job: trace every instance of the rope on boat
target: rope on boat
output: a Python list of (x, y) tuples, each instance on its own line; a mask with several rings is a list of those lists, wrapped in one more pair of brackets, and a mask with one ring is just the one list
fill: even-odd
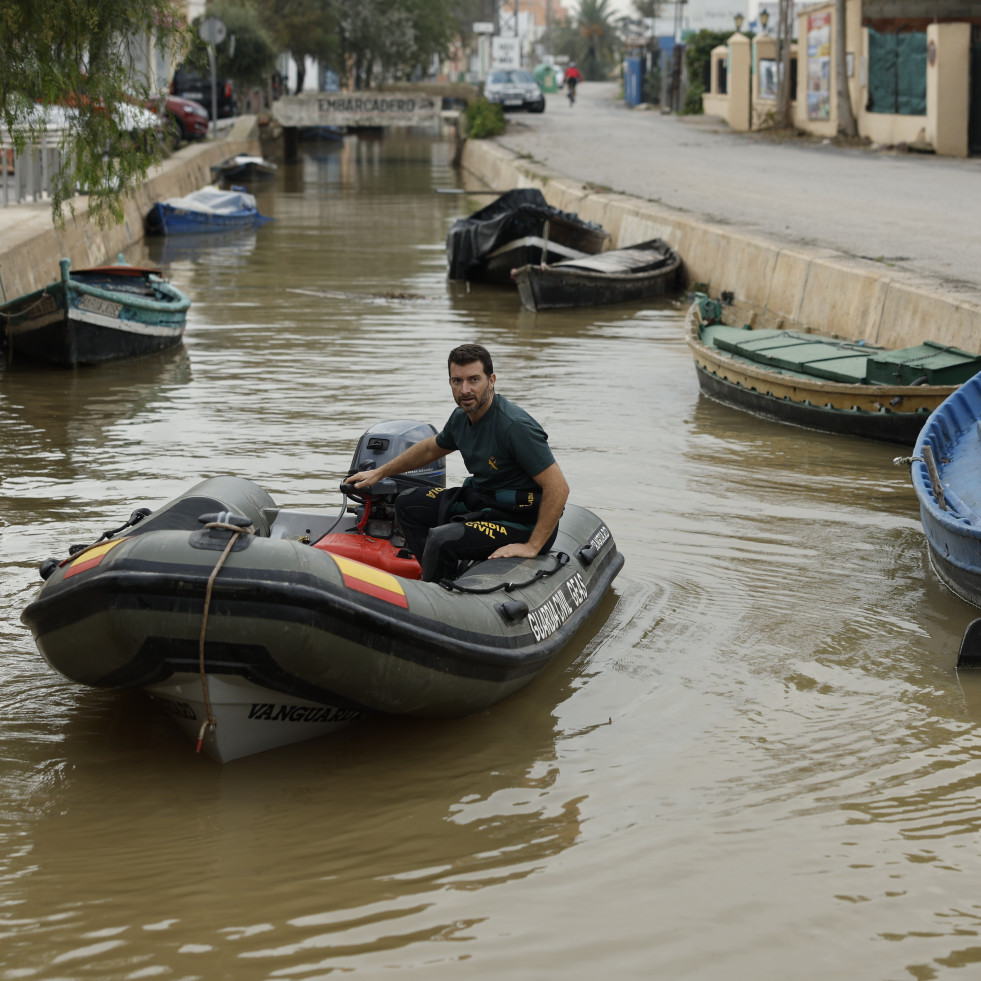
[(922, 451), (927, 468), (933, 494), (941, 510), (947, 509), (943, 488), (936, 465), (931, 445), (927, 442), (923, 443)]
[(199, 639), (199, 665), (206, 716), (199, 731), (196, 747), (196, 752), (200, 753), (205, 735), (209, 729), (213, 730), (218, 726), (212, 709), (205, 665), (205, 636), (213, 586), (218, 574), (240, 535), (255, 532), (252, 524), (244, 527), (221, 521), (215, 521), (204, 524), (205, 529), (224, 529), (232, 532), (228, 542), (211, 573), (206, 588), (201, 628)]
[(104, 541), (112, 539), (124, 530), (137, 524), (152, 513), (150, 509), (144, 508), (137, 508), (130, 516), (127, 522), (115, 529), (104, 531), (100, 537), (90, 544), (77, 544), (69, 546), (69, 556), (57, 564), (63, 566), (88, 551), (94, 548)]

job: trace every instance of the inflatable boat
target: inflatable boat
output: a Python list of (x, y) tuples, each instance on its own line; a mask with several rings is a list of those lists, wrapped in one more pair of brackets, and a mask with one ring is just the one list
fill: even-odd
[[(156, 511), (136, 510), (122, 527), (41, 566), (41, 591), (21, 614), (47, 664), (73, 682), (95, 687), (144, 689), (211, 757), (223, 762), (324, 734), (373, 713), (454, 718), (483, 710), (532, 682), (596, 608), (624, 563), (607, 525), (586, 508), (567, 505), (551, 552), (532, 559), (488, 559), (461, 569), (454, 579), (426, 583), (393, 524), (394, 500), (401, 489), (421, 483), (445, 484), (445, 470), (438, 460), (424, 470), (380, 482), (365, 493), (342, 484), (341, 513), (280, 508), (262, 487), (239, 476), (208, 477)], [(351, 471), (380, 464), (436, 430), (425, 422), (399, 421), (372, 426), (361, 438)]]

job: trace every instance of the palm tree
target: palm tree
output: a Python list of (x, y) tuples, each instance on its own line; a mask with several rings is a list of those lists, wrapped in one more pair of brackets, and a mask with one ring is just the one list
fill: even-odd
[(619, 49), (620, 43), (613, 20), (614, 11), (610, 9), (609, 0), (579, 0), (579, 6), (573, 18), (573, 29), (566, 34), (561, 43), (561, 50), (576, 61), (585, 79), (590, 80), (599, 80), (607, 78), (611, 70), (619, 61)]

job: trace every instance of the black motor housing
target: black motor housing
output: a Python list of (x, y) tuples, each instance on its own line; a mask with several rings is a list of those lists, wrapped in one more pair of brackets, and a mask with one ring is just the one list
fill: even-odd
[[(393, 459), (410, 447), (436, 434), (437, 430), (429, 423), (410, 420), (392, 420), (378, 423), (366, 430), (360, 439), (352, 460), (351, 473), (376, 468)], [(446, 468), (445, 457), (441, 457), (421, 468), (392, 477), (400, 491), (423, 485), (446, 487)]]

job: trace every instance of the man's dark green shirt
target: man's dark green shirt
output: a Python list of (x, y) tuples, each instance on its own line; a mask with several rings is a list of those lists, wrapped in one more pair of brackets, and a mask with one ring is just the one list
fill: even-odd
[(470, 474), (464, 483), (490, 495), (503, 490), (526, 491), (539, 490), (533, 478), (555, 462), (547, 441), (547, 434), (531, 415), (499, 394), (495, 394), (488, 410), (476, 424), (472, 425), (466, 412), (457, 406), (441, 432), (436, 435), (437, 446), (449, 452), (458, 449)]

